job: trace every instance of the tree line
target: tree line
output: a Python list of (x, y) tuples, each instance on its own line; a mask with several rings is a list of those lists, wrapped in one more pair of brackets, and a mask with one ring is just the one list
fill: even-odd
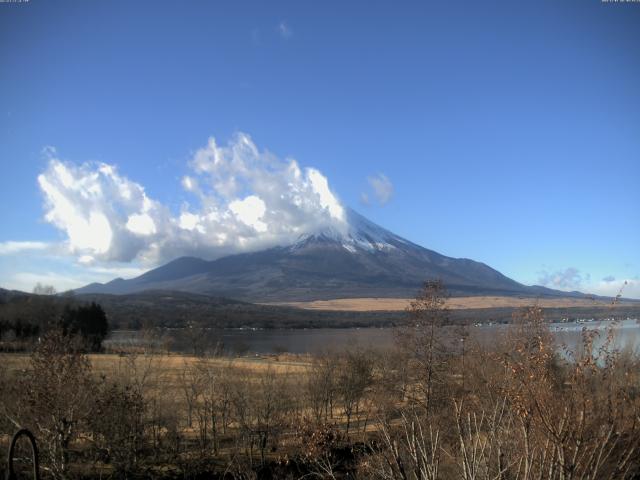
[(109, 331), (109, 322), (106, 314), (101, 305), (95, 302), (82, 302), (69, 295), (57, 297), (54, 288), (38, 284), (34, 289), (34, 295), (22, 295), (0, 302), (0, 349), (12, 351), (28, 349), (50, 330), (59, 329), (66, 335), (79, 337), (87, 351), (98, 352), (102, 350), (102, 343)]

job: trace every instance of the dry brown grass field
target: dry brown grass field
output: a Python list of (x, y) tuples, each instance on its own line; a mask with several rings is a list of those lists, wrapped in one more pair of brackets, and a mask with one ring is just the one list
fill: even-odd
[[(109, 353), (111, 354), (88, 354), (87, 357), (91, 364), (93, 372), (98, 375), (103, 374), (111, 374), (121, 369), (124, 364), (133, 359), (138, 369), (151, 363), (154, 369), (160, 370), (169, 378), (173, 378), (187, 367), (203, 362), (212, 367), (231, 367), (250, 372), (259, 373), (270, 369), (278, 373), (305, 373), (311, 364), (310, 357), (303, 355), (295, 355), (289, 354), (264, 356), (232, 357), (210, 357), (206, 358), (188, 355), (151, 353), (145, 354), (124, 355)], [(29, 365), (30, 353), (0, 353), (0, 363), (7, 371), (11, 372), (27, 368)]]
[[(207, 369), (230, 369), (240, 378), (250, 379), (271, 372), (301, 381), (311, 366), (311, 358), (305, 355), (281, 355), (236, 357), (200, 357), (188, 355), (157, 353), (134, 354), (87, 354), (91, 367), (91, 371), (95, 378), (103, 376), (107, 378), (140, 377), (146, 376), (145, 380), (153, 392), (161, 391), (165, 396), (177, 398), (182, 395), (183, 381), (181, 376), (184, 372), (194, 368)], [(29, 367), (30, 355), (25, 353), (0, 353), (0, 363), (7, 374), (17, 373)]]
[[(540, 299), (524, 297), (489, 296), (472, 296), (470, 297), (451, 297), (446, 300), (446, 306), (453, 310), (511, 307), (520, 308), (534, 304), (542, 308), (591, 307), (606, 305), (602, 302), (584, 298), (548, 298)], [(271, 303), (272, 305), (291, 306), (305, 309), (339, 311), (400, 311), (405, 310), (413, 299), (407, 298), (346, 298), (342, 299), (321, 300), (304, 302)], [(622, 301), (617, 305), (632, 305), (632, 303)]]

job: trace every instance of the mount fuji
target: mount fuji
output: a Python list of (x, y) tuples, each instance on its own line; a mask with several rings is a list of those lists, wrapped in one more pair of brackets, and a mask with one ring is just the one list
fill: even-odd
[(486, 265), (469, 259), (448, 257), (415, 244), (375, 224), (351, 209), (346, 209), (346, 229), (329, 228), (299, 237), (294, 243), (251, 253), (237, 254), (209, 261), (193, 257), (181, 257), (132, 279), (126, 280), (119, 278), (104, 284), (94, 283), (76, 290), (76, 293), (129, 294), (149, 290), (168, 290), (227, 297), (254, 302), (300, 301), (363, 297), (412, 297), (426, 279), (441, 278), (451, 295), (550, 296), (583, 296), (577, 292), (571, 293), (557, 291), (537, 286), (524, 286)]

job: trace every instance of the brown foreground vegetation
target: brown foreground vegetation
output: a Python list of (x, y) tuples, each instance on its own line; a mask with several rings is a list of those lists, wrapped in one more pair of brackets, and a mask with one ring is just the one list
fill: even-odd
[[(53, 478), (231, 478), (494, 479), (596, 479), (639, 478), (640, 374), (638, 359), (632, 353), (613, 349), (613, 332), (584, 331), (579, 351), (558, 350), (538, 307), (523, 309), (491, 348), (478, 344), (462, 328), (455, 334), (441, 328), (448, 318), (440, 283), (428, 283), (423, 293), (410, 304), (411, 326), (398, 331), (396, 348), (385, 352), (356, 349), (310, 357), (236, 358), (168, 355), (150, 351), (124, 352), (119, 355), (85, 355), (73, 338), (52, 330), (29, 355), (2, 355), (0, 366), (0, 430), (4, 449), (12, 432), (25, 426), (35, 434), (41, 451), (42, 475)], [(18, 451), (18, 461), (27, 455)]]

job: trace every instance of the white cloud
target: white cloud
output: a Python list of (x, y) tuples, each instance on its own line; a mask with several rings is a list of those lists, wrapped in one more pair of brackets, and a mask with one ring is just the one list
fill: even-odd
[(333, 218), (344, 220), (344, 210), (329, 188), (327, 178), (322, 175), (318, 170), (310, 168), (307, 173), (307, 175), (311, 183), (312, 190), (319, 196), (321, 207), (327, 209)]
[(290, 38), (293, 34), (293, 32), (289, 25), (284, 21), (281, 21), (278, 25), (277, 29), (280, 34), (282, 38), (286, 39)]
[(90, 272), (103, 275), (110, 280), (115, 277), (130, 278), (134, 278), (144, 273), (148, 270), (140, 267), (122, 266), (94, 266), (86, 270)]
[(151, 235), (156, 233), (156, 229), (155, 224), (152, 218), (146, 213), (140, 214), (134, 214), (130, 215), (127, 221), (126, 226), (130, 231), (139, 235)]
[(200, 217), (198, 215), (187, 212), (183, 212), (179, 218), (179, 227), (182, 229), (192, 231), (197, 230), (202, 231), (202, 227), (199, 228)]
[(45, 285), (52, 285), (60, 292), (81, 287), (95, 281), (106, 282), (118, 277), (127, 278), (133, 278), (144, 273), (147, 269), (139, 267), (123, 265), (108, 266), (98, 265), (89, 266), (85, 265), (74, 266), (69, 265), (62, 267), (61, 272), (45, 268), (41, 271), (34, 271), (30, 269), (26, 271), (21, 271), (4, 277), (2, 287), (5, 288), (31, 292), (38, 283)]
[(538, 281), (540, 285), (563, 290), (575, 290), (580, 288), (586, 279), (587, 283), (590, 279), (590, 275), (583, 276), (577, 268), (573, 267), (569, 267), (564, 270), (559, 270), (555, 272), (550, 272), (544, 271), (540, 272), (540, 277)]
[(181, 179), (182, 188), (195, 199), (195, 205), (185, 204), (178, 214), (147, 195), (143, 186), (121, 175), (115, 166), (103, 163), (88, 163), (77, 165), (58, 159), (55, 150), (49, 150), (49, 166), (37, 179), (45, 199), (45, 219), (66, 234), (65, 250), (77, 257), (80, 264), (87, 265), (135, 261), (145, 265), (152, 265), (184, 255), (214, 258), (243, 251), (250, 251), (291, 243), (301, 235), (329, 227), (340, 230), (346, 228), (344, 208), (330, 188), (327, 179), (318, 170), (311, 168), (301, 169), (294, 159), (283, 160), (268, 152), (259, 150), (247, 134), (237, 134), (224, 146), (219, 146), (212, 137), (203, 148), (196, 151), (189, 163), (190, 173)]
[[(392, 183), (386, 175), (381, 173), (376, 175), (367, 177), (367, 180), (374, 196), (379, 204), (383, 205), (389, 202), (394, 192), (394, 188)], [(361, 196), (362, 202), (366, 204), (370, 203), (369, 195), (364, 192)]]
[(53, 272), (20, 272), (13, 275), (6, 287), (12, 289), (28, 292), (32, 291), (33, 287), (39, 283), (45, 285), (53, 285), (59, 293), (68, 290), (80, 287), (88, 283), (85, 279), (74, 276), (73, 277)]
[(235, 214), (238, 219), (247, 225), (253, 227), (258, 232), (267, 232), (267, 225), (262, 220), (266, 210), (265, 203), (258, 197), (254, 195), (250, 195), (243, 200), (235, 200), (229, 204), (229, 209)]
[(605, 277), (598, 281), (592, 281), (592, 276), (588, 273), (583, 273), (575, 267), (569, 267), (565, 269), (552, 272), (544, 271), (540, 272), (539, 284), (552, 288), (567, 291), (571, 291), (578, 290), (584, 293), (610, 297), (615, 297), (619, 294), (625, 298), (640, 298), (640, 280), (628, 278), (626, 279), (617, 279), (611, 275)]
[(636, 279), (623, 279), (607, 281), (605, 278), (602, 281), (585, 287), (585, 291), (597, 295), (614, 297), (619, 294), (624, 298), (633, 298), (640, 299), (640, 281)]
[(66, 162), (51, 156), (47, 170), (38, 176), (38, 182), (45, 198), (45, 219), (67, 234), (66, 247), (70, 253), (85, 257), (90, 256), (100, 260), (121, 260), (128, 261), (134, 259), (144, 247), (147, 238), (153, 237), (160, 221), (168, 222), (168, 214), (165, 208), (148, 198), (142, 186), (119, 175), (114, 166), (101, 163), (97, 164), (85, 164), (78, 166)]
[(8, 255), (30, 251), (44, 250), (49, 248), (49, 244), (44, 242), (30, 241), (8, 241), (4, 242), (0, 242), (0, 255)]
[(183, 188), (187, 191), (197, 192), (198, 188), (197, 181), (193, 178), (189, 176), (185, 176), (182, 180), (182, 184)]

